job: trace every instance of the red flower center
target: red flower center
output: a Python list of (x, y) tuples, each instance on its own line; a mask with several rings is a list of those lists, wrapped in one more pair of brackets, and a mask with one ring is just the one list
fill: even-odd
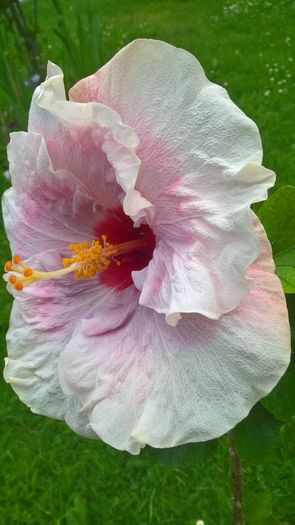
[(100, 239), (103, 235), (107, 236), (107, 240), (115, 247), (126, 243), (126, 247), (130, 242), (130, 251), (124, 250), (124, 253), (118, 254), (112, 259), (110, 259), (110, 263), (106, 271), (98, 274), (100, 282), (117, 291), (121, 291), (133, 284), (131, 272), (140, 270), (147, 266), (152, 257), (155, 246), (155, 237), (153, 232), (149, 226), (145, 224), (135, 228), (132, 219), (124, 213), (123, 208), (116, 208), (108, 211), (107, 215), (104, 221), (95, 228), (96, 239)]

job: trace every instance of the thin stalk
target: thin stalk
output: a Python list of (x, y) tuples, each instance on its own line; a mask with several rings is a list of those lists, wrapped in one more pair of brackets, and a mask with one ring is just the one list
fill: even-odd
[(232, 525), (243, 525), (244, 521), (243, 519), (242, 504), (242, 493), (243, 495), (242, 480), (243, 473), (241, 463), (234, 441), (232, 432), (228, 432), (229, 448), (230, 457), (231, 461), (232, 483), (233, 497), (233, 518)]
[(38, 29), (38, 10), (37, 1), (39, 0), (33, 0), (33, 19), (34, 33), (36, 36)]
[(9, 7), (11, 14), (19, 35), (23, 38), (25, 46), (27, 50), (29, 59), (31, 64), (32, 72), (33, 74), (39, 72), (39, 67), (38, 58), (40, 53), (34, 35), (30, 29), (28, 25), (27, 20), (24, 14), (20, 4), (18, 0), (15, 0), (15, 2), (12, 2)]

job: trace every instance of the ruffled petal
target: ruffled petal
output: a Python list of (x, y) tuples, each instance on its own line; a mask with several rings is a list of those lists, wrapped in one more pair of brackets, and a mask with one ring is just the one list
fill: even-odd
[(273, 388), (287, 367), (290, 356), (290, 336), (285, 299), (279, 280), (273, 273), (274, 269), (270, 247), (259, 221), (255, 218), (254, 223), (261, 245), (261, 254), (249, 270), (254, 286), (235, 310), (215, 320), (196, 314), (185, 314), (175, 329), (166, 324), (164, 316), (139, 305), (126, 323), (106, 334), (88, 336), (78, 328), (60, 357), (59, 368), (61, 385), (64, 392), (79, 399), (83, 411), (88, 415), (91, 427), (104, 441), (117, 448), (137, 454), (145, 444), (160, 448), (212, 439), (225, 433), (246, 416), (253, 405)]
[(65, 170), (54, 170), (43, 138), (39, 133), (12, 133), (8, 151), (13, 187), (5, 192), (3, 198), (3, 213), (5, 226), (13, 254), (20, 254), (24, 260), (34, 254), (52, 249), (60, 253), (65, 253), (69, 244), (77, 242), (91, 241), (94, 237), (94, 229), (104, 216), (104, 209), (84, 192), (80, 183), (75, 177)]
[[(132, 272), (132, 277), (136, 287), (141, 291), (139, 302), (143, 305), (165, 314), (168, 324), (180, 318), (178, 314), (187, 313), (199, 313), (212, 319), (216, 319), (235, 308), (243, 297), (247, 294), (253, 285), (250, 278), (247, 274), (248, 267), (256, 258), (259, 252), (259, 244), (251, 226), (250, 211), (246, 210), (237, 217), (234, 224), (229, 220), (224, 219), (223, 223), (212, 213), (209, 221), (209, 212), (206, 218), (201, 213), (199, 218), (192, 220), (192, 230), (187, 232), (184, 227), (181, 235), (176, 225), (171, 225), (171, 232), (175, 231), (175, 236), (170, 243), (171, 236), (167, 235), (166, 240), (159, 239), (148, 267), (138, 272)], [(248, 223), (248, 229), (244, 226)]]
[(266, 199), (268, 188), (274, 184), (275, 174), (261, 166), (262, 154), (261, 141), (257, 127), (230, 99), (226, 91), (208, 80), (198, 61), (189, 53), (165, 43), (151, 40), (137, 40), (128, 45), (94, 75), (80, 81), (70, 91), (71, 100), (84, 102), (97, 101), (114, 108), (124, 121), (135, 130), (139, 138), (138, 154), (142, 162), (135, 188), (152, 206), (139, 202), (134, 192), (126, 198), (128, 205), (124, 211), (131, 214), (137, 224), (142, 220), (146, 220), (160, 241), (155, 256), (146, 274), (148, 282), (143, 282), (143, 270), (140, 275), (134, 274), (134, 282), (142, 291), (140, 303), (166, 314), (174, 323), (181, 312), (197, 312), (215, 318), (235, 308), (251, 287), (246, 278), (246, 270), (258, 255), (258, 244), (253, 231), (250, 215), (250, 203)]
[(140, 272), (133, 272), (133, 280), (138, 289), (142, 291), (140, 298), (140, 303), (166, 315), (167, 321), (171, 323), (179, 319), (179, 313), (197, 312), (214, 319), (235, 308), (244, 295), (251, 289), (251, 282), (247, 276), (247, 268), (259, 255), (259, 244), (253, 228), (250, 209), (251, 201), (256, 202), (267, 197), (267, 190), (274, 182), (273, 172), (261, 166), (249, 164), (237, 173), (232, 175), (224, 173), (221, 195), (225, 209), (221, 210), (218, 201), (218, 186), (214, 176), (215, 165), (213, 161), (205, 169), (213, 176), (208, 180), (200, 169), (200, 188), (194, 187), (193, 177), (188, 185), (168, 188), (166, 194), (157, 200), (155, 207), (155, 214), (152, 220), (153, 230), (159, 240), (151, 261), (148, 267)]
[(112, 109), (102, 104), (96, 103), (89, 104), (69, 102), (65, 97), (62, 70), (49, 62), (47, 80), (37, 88), (34, 94), (30, 111), (29, 126), (29, 131), (40, 132), (44, 137), (55, 169), (67, 169), (83, 182), (87, 189), (96, 200), (108, 208), (116, 207), (119, 201), (123, 201), (124, 193), (132, 192), (136, 182), (140, 161), (136, 153), (138, 142), (137, 135), (131, 127), (122, 123), (120, 116)]

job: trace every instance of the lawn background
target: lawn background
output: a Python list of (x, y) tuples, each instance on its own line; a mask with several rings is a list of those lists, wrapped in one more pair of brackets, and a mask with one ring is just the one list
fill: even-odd
[[(38, 27), (37, 38), (43, 64), (49, 59), (63, 67), (68, 87), (81, 77), (94, 71), (124, 45), (135, 38), (142, 37), (161, 39), (191, 51), (201, 62), (209, 78), (227, 88), (231, 97), (259, 126), (264, 147), (264, 164), (277, 172), (277, 186), (294, 183), (295, 121), (294, 92), (295, 2), (282, 0), (224, 1), (213, 0), (163, 1), (100, 0), (90, 2), (41, 0), (38, 4)], [(9, 386), (1, 380), (1, 394), (0, 525), (36, 525), (46, 523), (57, 525), (195, 525), (197, 519), (203, 519), (206, 525), (228, 525), (231, 521), (231, 501), (230, 470), (226, 438), (222, 438), (215, 457), (188, 469), (169, 469), (153, 462), (147, 450), (137, 457), (115, 451), (102, 443), (85, 440), (75, 435), (62, 423), (34, 415), (18, 400)], [(269, 453), (260, 460), (245, 466), (245, 495), (246, 513), (252, 516), (256, 508), (267, 507), (269, 517), (260, 525), (295, 525), (295, 423), (294, 419), (282, 427)], [(8, 131), (25, 129), (28, 107), (32, 92), (28, 84), (30, 67), (20, 41), (18, 46), (11, 32), (0, 18), (0, 94), (2, 146), (0, 150), (1, 173), (0, 180), (2, 191), (10, 185), (2, 174), (8, 169), (4, 149)], [(1, 354), (5, 355), (5, 338), (11, 301), (3, 285), (0, 292)], [(1, 238), (1, 259), (9, 258), (8, 244), (3, 234)], [(32, 2), (28, 0), (21, 5), (31, 18)], [(252, 438), (257, 440), (258, 427)]]

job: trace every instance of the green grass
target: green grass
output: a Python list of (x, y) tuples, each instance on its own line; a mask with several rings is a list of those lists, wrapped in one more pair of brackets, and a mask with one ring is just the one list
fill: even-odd
[[(2, 511), (0, 517), (0, 524), (40, 524), (46, 522), (56, 525), (119, 525), (123, 524), (146, 525), (166, 524), (195, 525), (196, 519), (202, 517), (207, 525), (226, 525), (230, 523), (231, 506), (229, 481), (230, 477), (226, 440), (221, 442), (219, 450), (214, 459), (200, 466), (183, 470), (166, 468), (152, 463), (147, 453), (134, 457), (120, 453), (102, 444), (74, 436), (62, 423), (48, 420), (31, 414), (11, 393), (7, 386), (2, 393), (4, 431), (1, 437), (2, 462), (1, 467), (2, 474), (0, 499)], [(271, 454), (262, 465), (248, 467), (245, 478), (247, 500), (252, 499), (255, 495), (266, 491), (272, 493), (273, 511), (280, 523), (294, 523), (295, 503), (292, 499), (294, 479), (294, 465), (288, 459), (288, 454), (294, 454), (294, 425), (290, 424), (282, 433)]]
[[(106, 61), (123, 45), (137, 37), (158, 38), (187, 49), (197, 56), (211, 80), (226, 86), (232, 98), (259, 125), (264, 145), (265, 165), (277, 171), (277, 186), (295, 182), (292, 162), (295, 152), (294, 61), (294, 29), (295, 5), (293, 1), (255, 0), (250, 1), (188, 0), (151, 0), (143, 2), (128, 0), (101, 0), (94, 2), (100, 23), (96, 33), (101, 37), (100, 45), (86, 30), (97, 20), (94, 16), (88, 21), (83, 2), (62, 0), (60, 4), (65, 15), (66, 25), (62, 33), (76, 45), (74, 57), (70, 55), (63, 41), (54, 31), (60, 26), (52, 2), (39, 2), (40, 31), (38, 37), (43, 62), (50, 58), (63, 67), (68, 85), (97, 68), (99, 60)], [(216, 456), (207, 462), (185, 470), (169, 469), (153, 462), (146, 451), (136, 458), (120, 453), (100, 443), (76, 437), (64, 424), (34, 415), (20, 403), (8, 385), (1, 381), (1, 406), (0, 525), (36, 525), (47, 523), (54, 525), (195, 525), (197, 519), (203, 519), (206, 525), (228, 525), (231, 521), (231, 499), (229, 462), (226, 439), (221, 440)], [(273, 514), (282, 525), (295, 523), (294, 481), (295, 475), (295, 420), (283, 427), (271, 451), (259, 465), (245, 466), (245, 506), (256, 495), (267, 492), (272, 496)], [(0, 105), (6, 112), (2, 117), (2, 135), (5, 143), (9, 129), (24, 129), (31, 92), (24, 84), (28, 74), (28, 66), (5, 26), (0, 32), (0, 50), (5, 52), (0, 60)], [(9, 317), (10, 298), (2, 286), (0, 302), (1, 336), (1, 354), (5, 355), (4, 337)], [(5, 261), (9, 253), (4, 236), (0, 239), (1, 255)], [(2, 171), (7, 167), (3, 147), (0, 158)], [(9, 184), (0, 175), (2, 190)], [(77, 5), (80, 9), (81, 23), (77, 23)], [(28, 1), (23, 8), (30, 12), (31, 7)]]

